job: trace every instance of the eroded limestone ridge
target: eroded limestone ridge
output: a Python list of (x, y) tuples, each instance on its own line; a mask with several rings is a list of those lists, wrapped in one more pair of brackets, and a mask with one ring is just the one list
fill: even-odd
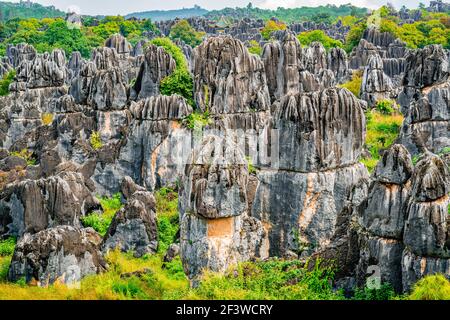
[[(133, 250), (136, 256), (154, 253), (158, 247), (158, 240), (154, 191), (165, 186), (177, 186), (179, 194), (179, 247), (174, 243), (166, 255), (169, 260), (179, 251), (186, 273), (195, 286), (204, 269), (222, 272), (235, 263), (270, 257), (328, 259), (338, 261), (337, 286), (346, 287), (364, 284), (369, 268), (378, 267), (382, 281), (391, 282), (397, 291), (405, 291), (426, 274), (441, 272), (449, 276), (449, 161), (445, 151), (450, 145), (449, 134), (450, 94), (448, 52), (436, 45), (410, 51), (398, 39), (373, 29), (366, 30), (360, 43), (349, 56), (341, 49), (326, 50), (319, 42), (303, 48), (293, 33), (315, 27), (308, 24), (292, 25), (291, 30), (277, 32), (274, 41), (265, 43), (262, 57), (250, 53), (241, 39), (247, 41), (258, 27), (256, 21), (244, 21), (226, 35), (210, 36), (194, 49), (178, 41), (193, 80), (192, 100), (177, 94), (161, 95), (161, 81), (178, 70), (175, 60), (164, 48), (140, 42), (133, 48), (123, 36), (114, 35), (87, 60), (75, 52), (67, 59), (62, 49), (40, 55), (29, 45), (10, 46), (0, 64), (0, 76), (14, 68), (17, 74), (7, 96), (0, 98), (0, 168), (2, 174), (0, 200), (0, 237), (20, 236), (9, 273), (9, 279), (25, 278), (44, 285), (73, 275), (75, 281), (86, 275), (104, 271), (103, 255), (110, 249)], [(405, 117), (398, 140), (383, 155), (371, 177), (360, 159), (365, 142), (366, 124), (365, 111), (386, 98), (397, 100)], [(124, 207), (116, 213), (105, 237), (83, 227), (79, 219), (100, 208), (96, 195), (111, 195), (117, 192), (123, 193)], [(360, 99), (338, 85), (350, 80), (359, 71), (364, 70)], [(196, 23), (210, 33), (218, 31), (200, 19)], [(327, 31), (339, 38), (343, 25)], [(163, 33), (171, 28), (168, 22), (159, 24)]]

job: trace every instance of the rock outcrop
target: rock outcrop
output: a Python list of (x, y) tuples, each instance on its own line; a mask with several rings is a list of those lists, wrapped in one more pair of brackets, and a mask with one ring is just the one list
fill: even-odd
[(378, 101), (393, 98), (395, 95), (393, 91), (393, 87), (391, 79), (384, 73), (383, 68), (383, 62), (381, 58), (377, 53), (369, 57), (367, 66), (365, 67), (363, 76), (362, 80), (361, 93), (361, 98), (366, 101), (367, 101), (369, 106), (372, 107), (376, 105)]
[(185, 272), (195, 283), (205, 268), (215, 271), (222, 272), (235, 263), (252, 259), (258, 257), (267, 257), (267, 253), (265, 232), (261, 222), (250, 216), (247, 196), (249, 176), (246, 159), (240, 149), (232, 141), (215, 136), (206, 136), (197, 150), (193, 153), (191, 161), (186, 167), (185, 175), (180, 193), (180, 243), (181, 249), (180, 254), (184, 264)]
[(407, 207), (407, 219), (405, 225), (404, 238), (405, 248), (402, 259), (402, 278), (404, 291), (409, 290), (414, 283), (422, 277), (428, 274), (441, 273), (449, 275), (450, 257), (449, 217), (448, 213), (450, 185), (450, 175), (448, 167), (438, 156), (431, 154), (425, 154), (416, 166), (412, 179), (412, 188), (411, 197)]
[(142, 63), (134, 85), (132, 95), (140, 99), (150, 97), (159, 94), (159, 88), (161, 80), (168, 76), (175, 70), (176, 66), (175, 60), (161, 47), (158, 47), (154, 45), (149, 45), (145, 50), (143, 63)]
[(8, 274), (9, 281), (17, 281), (24, 278), (27, 283), (34, 283), (40, 286), (47, 286), (57, 282), (64, 283), (70, 286), (76, 286), (83, 276), (99, 273), (106, 269), (106, 263), (99, 249), (101, 238), (93, 229), (79, 229), (69, 226), (61, 226), (47, 229), (33, 235), (25, 234), (18, 242), (11, 263)]
[(403, 81), (403, 89), (399, 95), (398, 101), (402, 108), (402, 112), (405, 116), (399, 139), (408, 149), (413, 154), (423, 153), (427, 150), (438, 154), (444, 148), (450, 146), (450, 135), (448, 130), (450, 123), (450, 96), (449, 61), (447, 55), (440, 45), (431, 45), (424, 48), (409, 52), (406, 58), (407, 64), (405, 75)]
[(123, 193), (126, 197), (127, 202), (125, 206), (117, 212), (112, 221), (107, 233), (104, 238), (102, 247), (104, 251), (118, 248), (124, 252), (133, 251), (136, 257), (141, 257), (146, 254), (150, 254), (156, 252), (158, 244), (158, 240), (155, 209), (156, 203), (152, 193), (148, 192), (143, 188), (135, 185), (131, 178), (128, 177), (123, 180), (122, 187), (124, 188)]
[(192, 70), (195, 75), (194, 79), (195, 100), (199, 109), (203, 111), (208, 110), (211, 115), (222, 114), (250, 113), (252, 111), (264, 111), (270, 108), (270, 100), (264, 67), (264, 64), (258, 56), (250, 54), (242, 42), (229, 36), (219, 36), (221, 37), (210, 38), (194, 49), (194, 58)]
[(369, 189), (367, 201), (360, 208), (360, 223), (364, 230), (360, 235), (359, 243), (360, 249), (360, 258), (357, 268), (357, 275), (359, 284), (364, 285), (365, 277), (370, 267), (376, 265), (379, 269), (379, 274), (383, 283), (391, 283), (397, 292), (402, 292), (402, 281), (401, 260), (404, 247), (403, 241), (403, 232), (406, 219), (406, 207), (411, 189), (410, 179), (413, 172), (413, 167), (411, 158), (406, 148), (401, 145), (394, 145), (384, 153), (383, 157), (376, 166)]
[(80, 218), (89, 212), (99, 207), (99, 203), (86, 186), (83, 176), (79, 173), (69, 172), (64, 172), (60, 174), (46, 179), (32, 180), (27, 180), (9, 185), (1, 192), (0, 209), (0, 220), (4, 222), (0, 227), (0, 234), (3, 236), (21, 236), (25, 233), (35, 233), (51, 227), (55, 227), (59, 225), (71, 225), (77, 227), (81, 227)]

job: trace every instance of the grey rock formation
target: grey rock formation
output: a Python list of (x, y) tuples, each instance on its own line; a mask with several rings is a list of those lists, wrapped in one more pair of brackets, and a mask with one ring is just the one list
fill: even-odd
[(268, 109), (270, 105), (270, 100), (264, 68), (264, 64), (258, 56), (250, 54), (242, 42), (229, 36), (222, 36), (210, 38), (194, 49), (193, 72), (195, 74), (194, 81), (195, 99), (198, 106), (202, 111), (209, 110), (209, 114), (229, 114), (247, 112), (254, 110), (259, 111), (263, 111)]
[(304, 50), (303, 61), (306, 69), (313, 74), (318, 74), (320, 70), (327, 68), (327, 57), (326, 50), (320, 42), (314, 42)]
[(185, 99), (177, 95), (169, 96), (163, 96), (159, 95), (132, 103), (130, 109), (133, 119), (130, 125), (126, 141), (120, 151), (117, 163), (103, 168), (99, 167), (93, 178), (100, 184), (113, 192), (117, 192), (122, 177), (129, 176), (137, 183), (150, 190), (160, 187), (174, 184), (183, 170), (189, 156), (189, 150), (184, 150), (187, 145), (190, 149), (190, 143), (186, 144), (186, 139), (190, 139), (190, 131), (181, 126), (181, 121), (192, 112), (192, 108), (186, 103)]
[(363, 104), (346, 89), (331, 88), (322, 91), (310, 93), (284, 96), (277, 107), (274, 116), (274, 127), (279, 133), (279, 155), (281, 169), (305, 172), (334, 168), (355, 163), (359, 156), (364, 142), (365, 128), (363, 109)]
[(340, 82), (344, 81), (348, 78), (349, 74), (348, 58), (346, 53), (343, 49), (339, 48), (331, 48), (328, 53), (327, 58), (327, 68), (331, 70), (334, 74), (336, 79)]
[(450, 145), (450, 137), (448, 128), (450, 119), (450, 93), (449, 64), (448, 57), (442, 47), (435, 45), (431, 45), (424, 48), (409, 52), (406, 58), (407, 62), (406, 70), (403, 80), (403, 89), (400, 93), (398, 99), (405, 117), (399, 139), (408, 149), (413, 154), (423, 153), (427, 150), (438, 153), (444, 148)]
[(145, 50), (143, 63), (142, 63), (135, 83), (133, 87), (134, 92), (131, 94), (139, 99), (150, 97), (159, 94), (159, 88), (161, 80), (172, 73), (176, 67), (175, 61), (162, 47), (158, 47), (154, 45), (150, 45)]
[(267, 78), (267, 82), (272, 101), (280, 98), (286, 94), (293, 94), (301, 92), (301, 83), (300, 73), (304, 70), (303, 61), (303, 53), (299, 40), (290, 32), (285, 32), (281, 41), (276, 41), (267, 43), (264, 48), (263, 57), (264, 64)]
[(405, 207), (411, 187), (408, 181), (412, 174), (413, 167), (410, 155), (404, 147), (400, 145), (394, 145), (385, 153), (382, 159), (377, 166), (373, 177), (374, 179), (369, 189), (367, 205), (364, 209), (362, 218), (364, 227), (374, 235), (381, 237), (401, 240), (405, 221)]
[(15, 91), (20, 91), (28, 89), (50, 87), (58, 87), (64, 85), (68, 79), (68, 71), (67, 69), (64, 51), (57, 49), (51, 53), (37, 54), (33, 60), (23, 60), (16, 70), (16, 81), (10, 86), (10, 90)]
[(405, 147), (396, 144), (392, 146), (384, 153), (383, 157), (376, 166), (369, 189), (367, 199), (359, 209), (359, 224), (365, 229), (359, 232), (359, 240), (360, 256), (356, 270), (356, 274), (359, 285), (363, 285), (371, 268), (377, 272), (383, 282), (392, 284), (396, 292), (402, 292), (402, 278), (401, 263), (404, 246), (402, 241), (405, 222), (407, 217), (406, 207), (411, 189), (410, 179), (413, 169), (411, 158)]
[(99, 273), (105, 270), (106, 264), (99, 249), (101, 238), (93, 229), (79, 229), (69, 226), (61, 226), (53, 228), (47, 229), (33, 235), (26, 233), (18, 242), (11, 263), (8, 274), (9, 281), (17, 281), (24, 278), (27, 283), (34, 283), (40, 286), (47, 286), (57, 282), (64, 283), (70, 286), (76, 287), (78, 282), (85, 276)]
[(405, 227), (404, 242), (413, 253), (423, 256), (437, 256), (446, 258), (450, 258), (450, 253), (447, 242), (448, 238), (448, 210), (450, 186), (450, 174), (447, 165), (436, 155), (429, 154), (423, 157), (416, 166), (412, 180), (412, 190), (411, 199), (408, 205), (408, 218)]
[(180, 192), (180, 241), (181, 249), (180, 253), (186, 274), (195, 282), (205, 268), (222, 273), (231, 265), (241, 261), (246, 261), (256, 257), (266, 257), (267, 250), (265, 246), (265, 233), (262, 223), (249, 215), (247, 194), (248, 178), (247, 163), (239, 147), (229, 140), (214, 136), (206, 136), (199, 147), (193, 152), (192, 161), (186, 167), (186, 174), (183, 180)]
[(362, 80), (361, 93), (361, 98), (366, 101), (367, 101), (369, 106), (372, 107), (376, 105), (378, 101), (391, 98), (395, 96), (393, 89), (393, 85), (391, 80), (384, 72), (383, 66), (383, 62), (381, 58), (378, 54), (374, 54), (369, 57), (367, 66), (365, 67), (363, 76)]
[(113, 219), (106, 235), (105, 235), (102, 247), (105, 252), (112, 249), (118, 248), (124, 252), (133, 251), (136, 257), (141, 257), (146, 254), (156, 252), (158, 244), (158, 240), (155, 209), (156, 203), (152, 193), (143, 190), (134, 184), (128, 176), (122, 184), (124, 188), (123, 193), (127, 195), (127, 202), (125, 206), (117, 212)]
[(0, 227), (0, 234), (7, 236), (20, 236), (25, 233), (35, 233), (50, 227), (54, 227), (60, 225), (71, 225), (77, 227), (81, 226), (79, 218), (91, 211), (99, 207), (99, 203), (97, 199), (91, 195), (90, 190), (86, 187), (84, 179), (80, 173), (64, 172), (60, 174), (46, 179), (32, 180), (27, 180), (10, 185), (2, 191), (0, 203), (0, 213), (2, 224)]
[(112, 48), (114, 48), (118, 54), (129, 54), (132, 52), (133, 48), (131, 44), (127, 41), (127, 39), (120, 34), (114, 34), (114, 35), (107, 39), (105, 43), (105, 47)]

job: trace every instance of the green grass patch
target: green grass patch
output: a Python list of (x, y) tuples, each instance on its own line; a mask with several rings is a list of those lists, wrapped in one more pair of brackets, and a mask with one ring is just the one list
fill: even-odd
[(354, 71), (352, 75), (352, 79), (349, 81), (338, 86), (339, 87), (348, 89), (351, 92), (357, 97), (359, 98), (360, 97), (360, 93), (362, 82), (362, 72), (360, 71)]
[(29, 166), (34, 165), (36, 165), (36, 160), (33, 156), (33, 153), (27, 149), (22, 149), (21, 151), (17, 151), (11, 152), (11, 156), (16, 156), (21, 158), (25, 160)]
[(371, 110), (366, 113), (366, 123), (367, 129), (365, 146), (371, 155), (371, 158), (365, 159), (361, 159), (361, 162), (365, 164), (369, 171), (372, 172), (380, 158), (380, 151), (389, 148), (393, 143), (397, 137), (403, 121), (403, 116), (400, 114), (395, 112), (391, 114), (382, 113), (376, 110)]
[(90, 143), (91, 147), (95, 150), (102, 148), (103, 144), (100, 133), (97, 131), (95, 131), (91, 133), (90, 139)]
[(13, 254), (14, 252), (15, 247), (16, 243), (16, 239), (14, 237), (10, 237), (5, 240), (0, 240), (0, 256), (9, 256)]
[(106, 197), (98, 197), (102, 208), (102, 213), (97, 212), (93, 212), (86, 216), (81, 218), (82, 223), (84, 227), (92, 227), (96, 231), (102, 236), (105, 236), (115, 214), (121, 209), (123, 205), (121, 201), (121, 194), (117, 193), (110, 198)]
[(158, 239), (159, 237), (158, 252), (161, 254), (165, 254), (169, 246), (175, 241), (175, 237), (178, 231), (179, 227), (178, 200), (178, 193), (173, 189), (164, 187), (159, 190), (155, 192), (156, 205), (156, 209), (158, 229)]
[(450, 300), (450, 282), (444, 275), (440, 274), (430, 275), (423, 278), (416, 283), (411, 294), (407, 297), (411, 300)]
[(16, 74), (15, 70), (12, 70), (5, 74), (1, 80), (0, 81), (0, 96), (5, 96), (9, 94), (9, 88), (10, 84), (14, 81), (14, 78)]

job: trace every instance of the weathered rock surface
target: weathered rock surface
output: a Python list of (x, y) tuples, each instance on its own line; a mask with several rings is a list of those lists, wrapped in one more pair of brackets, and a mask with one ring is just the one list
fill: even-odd
[(359, 157), (364, 142), (365, 128), (363, 109), (364, 107), (361, 101), (357, 99), (346, 89), (331, 88), (322, 91), (310, 93), (284, 96), (277, 107), (274, 116), (274, 127), (279, 133), (279, 165), (281, 169), (305, 172), (334, 168), (355, 163)]
[(446, 258), (450, 258), (450, 252), (448, 246), (448, 210), (450, 186), (450, 175), (448, 167), (438, 156), (430, 154), (423, 157), (416, 166), (412, 180), (412, 190), (411, 199), (408, 205), (408, 218), (405, 227), (404, 242), (413, 253), (423, 256), (437, 256)]
[(383, 62), (381, 58), (378, 54), (375, 54), (370, 56), (368, 60), (368, 64), (365, 68), (362, 80), (361, 93), (361, 98), (369, 103), (367, 104), (372, 107), (376, 105), (378, 101), (394, 97), (393, 86), (391, 79), (384, 73)]
[(222, 36), (218, 37), (210, 38), (194, 49), (194, 57), (193, 64), (195, 100), (201, 111), (209, 110), (209, 114), (230, 114), (246, 112), (268, 110), (270, 106), (270, 100), (264, 68), (264, 64), (258, 56), (250, 54), (243, 43), (229, 36)]
[(150, 97), (159, 94), (159, 88), (161, 80), (172, 73), (175, 70), (176, 66), (175, 60), (163, 48), (153, 45), (149, 45), (145, 50), (144, 57), (144, 61), (141, 65), (136, 81), (133, 87), (134, 92), (131, 94), (139, 99)]
[(450, 145), (450, 136), (449, 132), (450, 118), (450, 94), (449, 65), (448, 57), (442, 47), (436, 45), (432, 45), (424, 48), (409, 52), (407, 56), (407, 65), (403, 83), (404, 87), (398, 99), (405, 117), (399, 139), (408, 149), (413, 154), (423, 153), (427, 150), (436, 153), (440, 153), (442, 149)]
[(0, 226), (0, 234), (6, 236), (20, 236), (25, 233), (36, 233), (50, 227), (55, 227), (59, 225), (71, 225), (77, 227), (81, 226), (79, 218), (86, 214), (93, 209), (99, 208), (99, 203), (97, 199), (91, 195), (90, 190), (86, 187), (83, 176), (79, 173), (65, 172), (58, 175), (46, 179), (32, 180), (27, 180), (14, 184), (10, 185), (3, 190), (1, 194), (0, 207), (0, 213), (1, 219), (4, 223)]
[(9, 281), (15, 281), (25, 278), (27, 283), (33, 282), (41, 286), (47, 286), (59, 281), (68, 285), (76, 285), (84, 276), (99, 273), (105, 270), (106, 264), (99, 249), (101, 238), (92, 228), (80, 229), (69, 226), (61, 226), (53, 228), (47, 229), (33, 235), (26, 233), (18, 242), (11, 263), (8, 274)]
[(193, 152), (191, 163), (186, 166), (186, 173), (180, 193), (180, 241), (181, 249), (180, 254), (184, 264), (185, 271), (189, 277), (195, 281), (205, 268), (215, 271), (223, 272), (231, 265), (241, 261), (245, 261), (258, 257), (267, 257), (267, 251), (265, 244), (265, 233), (262, 223), (249, 215), (247, 192), (248, 180), (248, 172), (246, 160), (239, 147), (229, 140), (225, 140), (216, 136), (208, 136), (203, 139), (201, 146)]
[(127, 202), (125, 206), (117, 212), (112, 221), (107, 233), (104, 238), (102, 247), (104, 251), (117, 248), (124, 252), (133, 251), (136, 257), (140, 257), (146, 254), (157, 252), (158, 240), (155, 209), (156, 203), (152, 193), (145, 191), (138, 187), (127, 177), (122, 184), (126, 186), (123, 194), (127, 194)]

